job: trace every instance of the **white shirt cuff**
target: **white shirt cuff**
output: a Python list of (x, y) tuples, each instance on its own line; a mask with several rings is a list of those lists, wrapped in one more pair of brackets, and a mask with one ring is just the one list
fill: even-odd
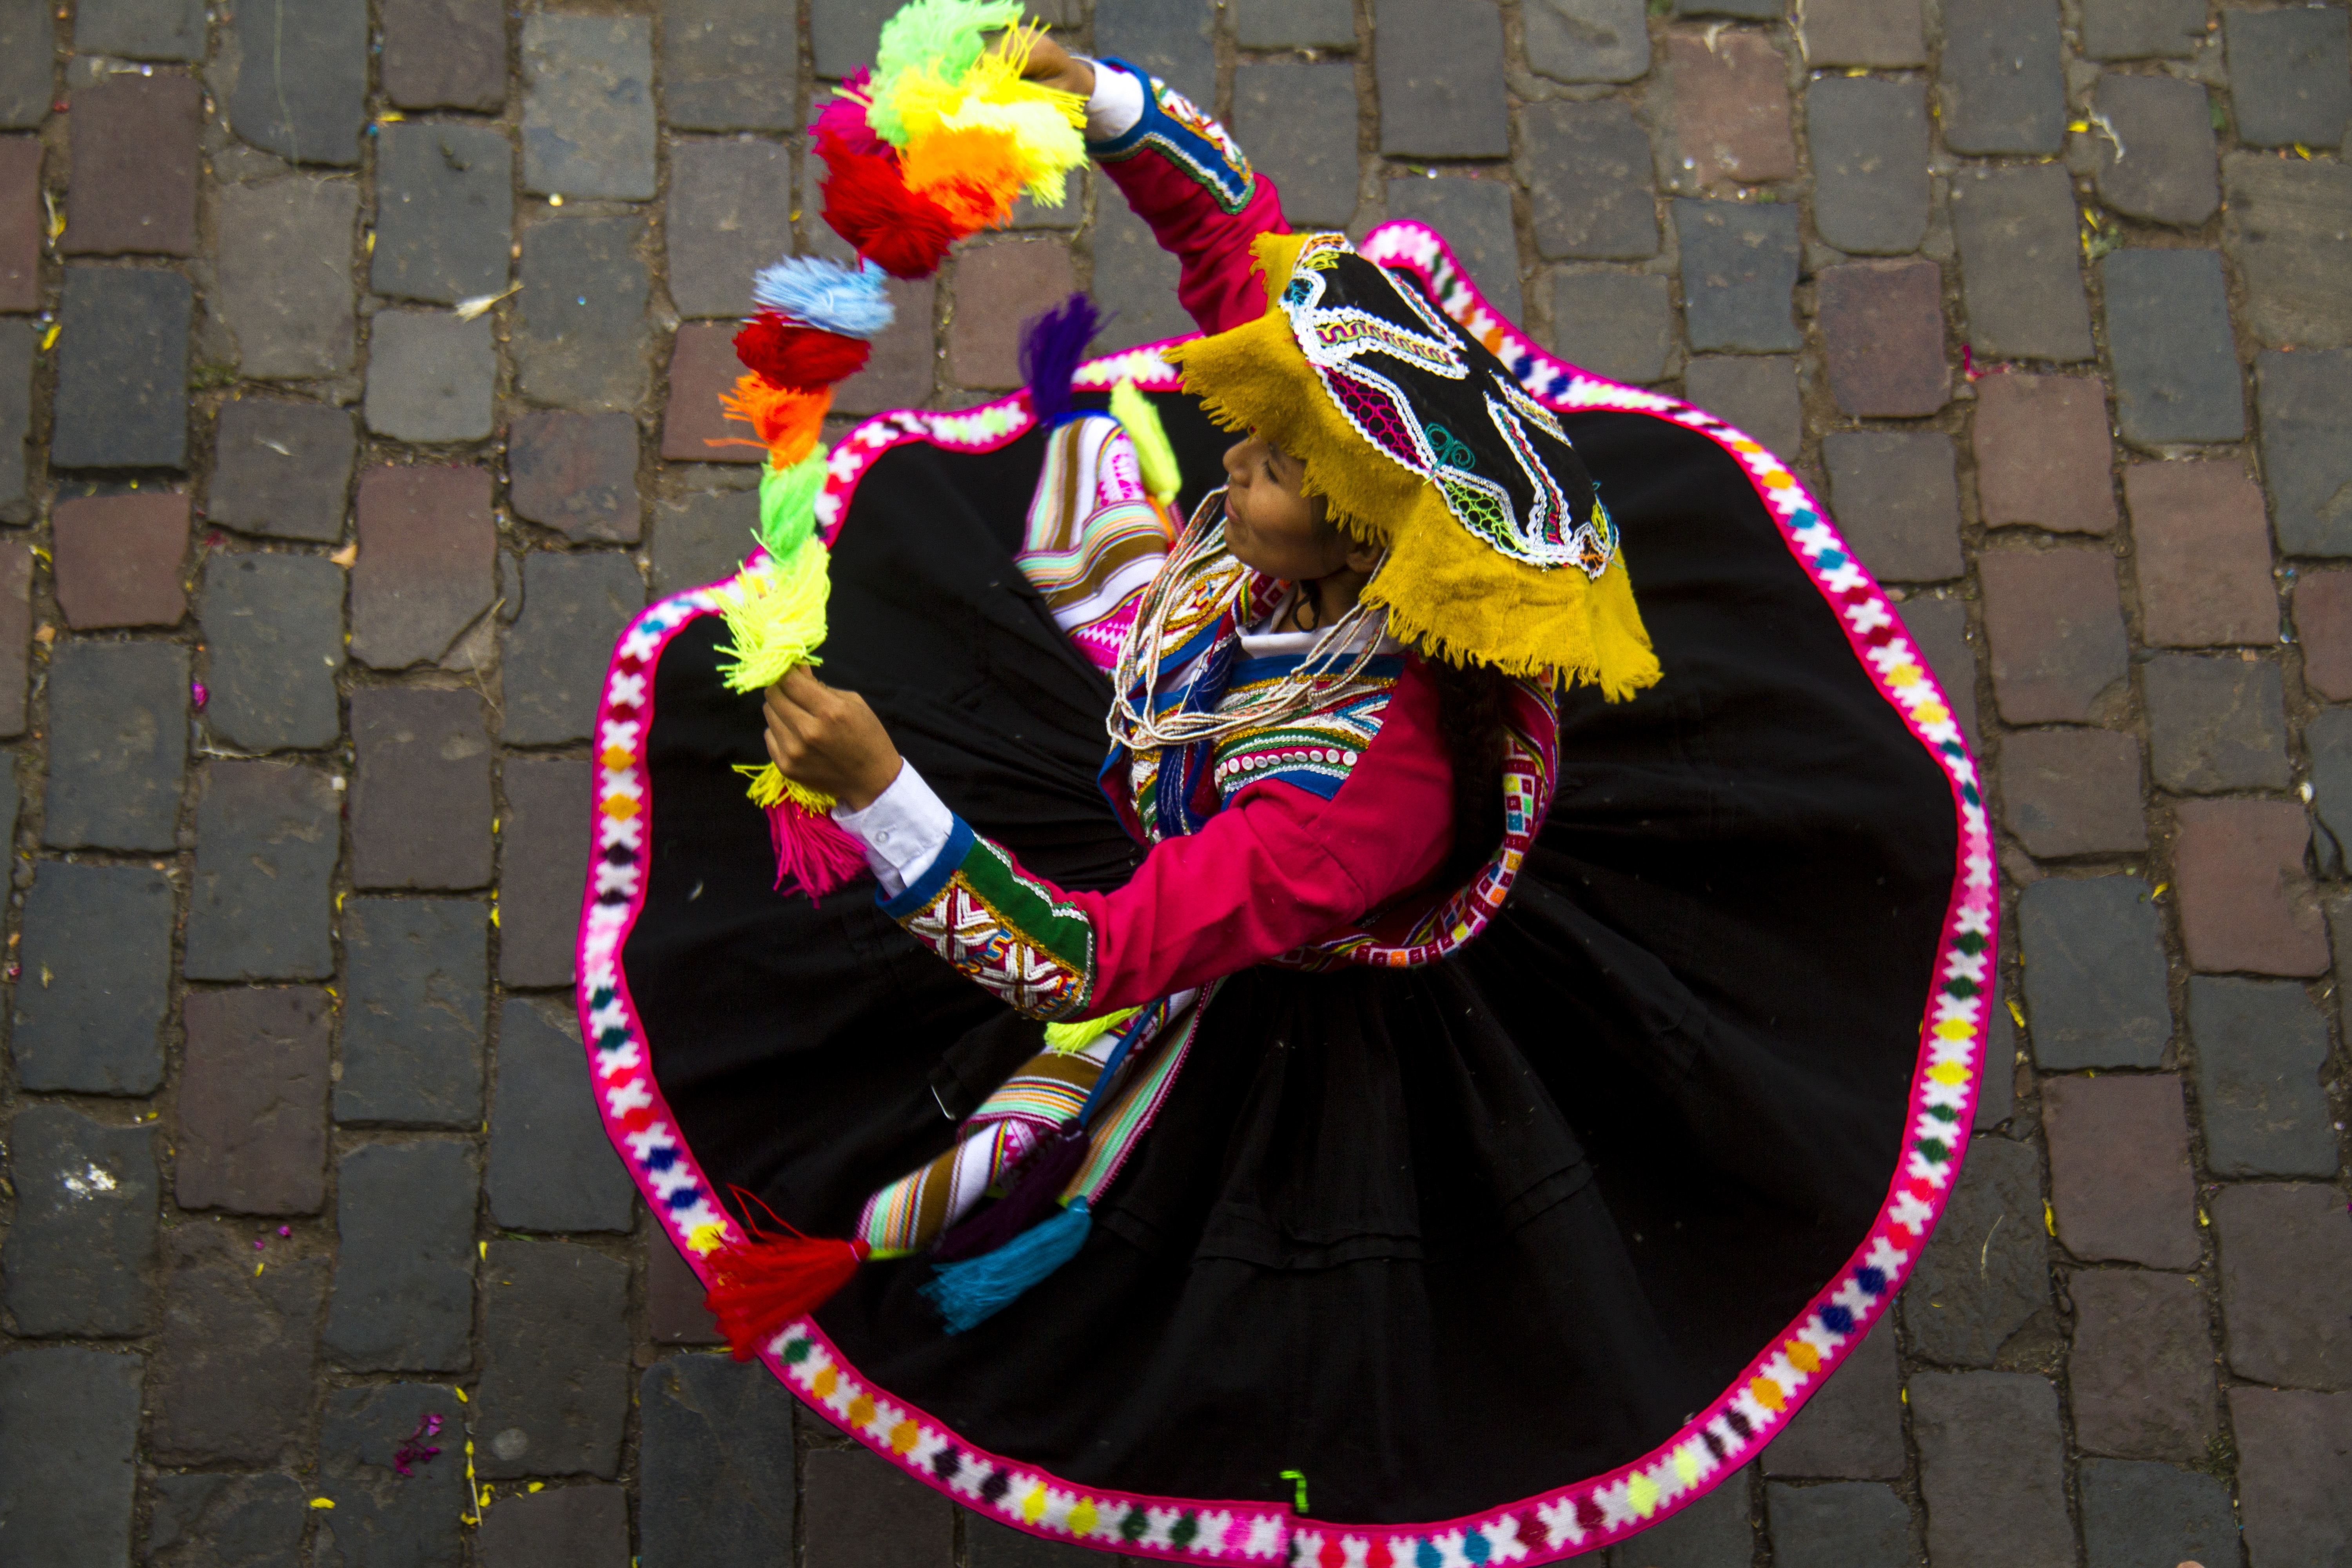
[(861, 840), (866, 860), (886, 897), (894, 898), (927, 873), (953, 832), (955, 817), (910, 764), (902, 762), (901, 769), (889, 786), (863, 810), (853, 811), (837, 804), (830, 813), (838, 825)]
[(1142, 79), (1126, 70), (1088, 58), (1095, 70), (1095, 84), (1087, 105), (1086, 139), (1097, 142), (1112, 141), (1132, 130), (1144, 117), (1146, 85)]

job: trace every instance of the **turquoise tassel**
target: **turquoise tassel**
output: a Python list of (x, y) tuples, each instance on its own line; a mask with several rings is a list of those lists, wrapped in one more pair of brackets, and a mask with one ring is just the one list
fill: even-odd
[(949, 1333), (965, 1332), (1001, 1310), (1076, 1255), (1090, 1232), (1091, 1223), (1085, 1199), (1074, 1199), (1057, 1214), (989, 1253), (940, 1267), (919, 1291), (938, 1308)]

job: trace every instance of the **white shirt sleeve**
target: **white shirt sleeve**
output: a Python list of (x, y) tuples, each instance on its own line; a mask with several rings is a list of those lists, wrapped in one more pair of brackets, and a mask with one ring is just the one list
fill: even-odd
[(1087, 105), (1086, 139), (1097, 142), (1111, 141), (1133, 129), (1142, 119), (1145, 107), (1146, 82), (1129, 71), (1088, 58), (1095, 68), (1095, 84)]
[(886, 897), (895, 898), (927, 873), (953, 832), (954, 816), (910, 764), (902, 762), (901, 769), (889, 786), (863, 810), (854, 811), (836, 804), (831, 814), (836, 823), (862, 841), (867, 862)]

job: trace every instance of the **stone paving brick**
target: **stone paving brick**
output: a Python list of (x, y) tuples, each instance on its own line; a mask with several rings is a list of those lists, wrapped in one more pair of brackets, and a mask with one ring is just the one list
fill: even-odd
[(2096, 59), (2191, 57), (2207, 37), (2207, 13), (2201, 0), (2082, 0), (2081, 49), (2086, 57)]
[(1790, 300), (1800, 262), (1799, 211), (1795, 206), (1678, 198), (1672, 204), (1680, 247), (1680, 265), (1687, 327), (1692, 350), (1758, 353), (1801, 350), (1804, 339), (1791, 314)]
[(2079, 1464), (2080, 1505), (2088, 1568), (2136, 1568), (2138, 1564), (2182, 1561), (2229, 1562), (2238, 1552), (2236, 1525), (2226, 1484), (2210, 1476), (2155, 1462), (2090, 1458)]
[(1686, 399), (1778, 453), (1792, 458), (1800, 451), (1803, 435), (1803, 417), (1795, 361), (1785, 356), (1695, 356), (1686, 366), (1685, 380)]
[(1711, 190), (1792, 179), (1798, 172), (1784, 59), (1765, 34), (1748, 31), (1720, 32), (1710, 37), (1693, 30), (1676, 29), (1667, 35), (1667, 55), (1673, 89), (1676, 149), (1685, 186)]
[(755, 142), (677, 142), (671, 147), (667, 222), (669, 293), (679, 314), (688, 317), (744, 317), (755, 309), (751, 293), (752, 273), (793, 251), (791, 151), (782, 144)]
[(1357, 118), (1354, 66), (1348, 62), (1318, 64), (1270, 62), (1237, 64), (1234, 78), (1231, 127), (1235, 139), (1250, 152), (1254, 166), (1279, 187), (1285, 216), (1295, 225), (1344, 227), (1355, 214), (1358, 192)]
[(573, 978), (573, 948), (589, 859), (592, 764), (584, 761), (512, 756), (502, 769), (506, 805), (500, 818), (500, 979), (509, 988), (569, 985)]
[(345, 660), (342, 623), (345, 574), (333, 563), (311, 556), (242, 553), (211, 558), (197, 614), (209, 656), (205, 725), (213, 734), (242, 752), (260, 752), (287, 748), (310, 750), (332, 746), (340, 732), (341, 716), (336, 675)]
[(1, 1298), (17, 1336), (123, 1337), (144, 1333), (152, 1326), (153, 1291), (149, 1275), (156, 1247), (158, 1184), (152, 1128), (102, 1124), (59, 1104), (34, 1103), (19, 1110), (9, 1126), (6, 1153), (15, 1199), (13, 1224), (0, 1249)]
[(679, 0), (663, 8), (663, 110), (668, 124), (678, 129), (709, 131), (755, 130), (782, 131), (794, 128), (799, 58), (797, 28), (778, 24), (772, 8), (754, 0)]
[(66, 268), (57, 353), (57, 391), (48, 458), (53, 468), (181, 468), (185, 458), (187, 430), (187, 344), (194, 294), (187, 280), (173, 272), (78, 266)]
[(2155, 1268), (2193, 1268), (2202, 1255), (2181, 1080), (2170, 1073), (2049, 1078), (2042, 1082), (2042, 1117), (2048, 1145), (2056, 1237), (2071, 1254), (2084, 1260), (2141, 1263)]
[(249, 534), (325, 542), (341, 539), (357, 448), (357, 437), (350, 410), (324, 405), (247, 397), (223, 405), (218, 416), (215, 465), (203, 510), (206, 521)]
[(2189, 1032), (2197, 1047), (2197, 1082), (2206, 1136), (2206, 1165), (2221, 1176), (2330, 1175), (2336, 1167), (2336, 1143), (2323, 1077), (2329, 1048), (2326, 1018), (2299, 984), (2201, 975), (2189, 981)]
[(1910, 417), (1932, 414), (1949, 398), (1950, 373), (1944, 355), (1940, 268), (1932, 260), (1848, 264), (1823, 268), (1818, 275), (1818, 310), (1832, 389), (1841, 410), (1853, 416)]
[(795, 1535), (794, 1489), (769, 1484), (766, 1478), (791, 1473), (794, 1461), (793, 1399), (762, 1366), (719, 1355), (697, 1354), (660, 1360), (643, 1373), (639, 1384), (638, 1523), (640, 1557), (652, 1563), (789, 1563)]
[(2168, 654), (2151, 658), (2143, 674), (2155, 780), (2176, 792), (2206, 794), (2249, 788), (2284, 789), (2291, 783), (2293, 769), (2285, 752), (2286, 731), (2281, 673), (2273, 663), (2248, 663), (2233, 658)]
[(2284, 353), (2265, 350), (2257, 359), (2263, 479), (2273, 501), (2281, 552), (2289, 555), (2352, 553), (2352, 351)]
[[(1095, 21), (1095, 45), (1100, 55), (1119, 58), (1158, 78), (1202, 106), (1214, 103), (1217, 74), (1213, 37), (1214, 18), (1208, 9), (1190, 0), (1123, 0), (1118, 5), (1103, 7)], [(868, 62), (871, 52), (856, 57), (857, 65)], [(1496, 52), (1499, 60), (1499, 27)]]
[(975, 388), (1009, 388), (1023, 384), (1017, 353), (1024, 323), (1060, 302), (1076, 288), (1067, 247), (1051, 240), (1001, 240), (972, 245), (958, 255), (956, 268), (957, 310), (950, 325), (947, 346), (950, 376), (961, 385)]
[(1734, 1568), (1752, 1562), (1756, 1552), (1755, 1531), (1751, 1521), (1748, 1476), (1743, 1473), (1728, 1479), (1675, 1514), (1647, 1527), (1636, 1541), (1612, 1549), (1610, 1559), (1613, 1568)]
[(523, 234), (513, 344), (519, 389), (536, 403), (590, 412), (629, 410), (644, 398), (648, 385), (648, 353), (654, 342), (646, 318), (650, 287), (648, 273), (635, 248), (645, 237), (646, 225), (635, 216), (560, 216), (540, 223)]
[(1859, 558), (1881, 581), (1906, 582), (1937, 581), (1959, 576), (1964, 569), (1959, 542), (1960, 513), (1951, 438), (1937, 432), (1836, 431), (1822, 437), (1822, 459), (1827, 468), (1838, 528)]
[(357, 689), (351, 694), (351, 725), (355, 762), (350, 816), (352, 879), (360, 888), (459, 889), (484, 886), (491, 879), (491, 752), (481, 697), (471, 689)]
[(2106, 730), (2071, 729), (2020, 731), (2003, 738), (2000, 763), (2005, 822), (2031, 854), (2041, 858), (2142, 851), (2149, 845), (2141, 801), (2142, 757), (2139, 742), (2132, 736)]
[(1968, 154), (2054, 153), (2061, 152), (2067, 117), (2062, 61), (2059, 7), (2050, 0), (1949, 0), (1942, 13), (1944, 33), (1939, 76), (1943, 139), (1953, 151)]
[(1858, 1481), (1804, 1489), (1775, 1483), (1769, 1488), (1768, 1510), (1775, 1562), (1779, 1568), (1908, 1568), (1913, 1562), (1911, 1511), (1888, 1486)]
[(1928, 130), (1924, 83), (1857, 77), (1823, 76), (1811, 82), (1806, 92), (1807, 132), (1814, 177), (1813, 210), (1816, 227), (1824, 242), (1851, 254), (1898, 255), (1916, 250), (1924, 236), (1929, 213)]
[(1524, 46), (1531, 68), (1564, 82), (1631, 82), (1647, 74), (1652, 60), (1644, 5), (1638, 0), (1528, 0), (1521, 9)]
[(1477, 179), (1391, 179), (1384, 183), (1389, 217), (1417, 219), (1438, 230), (1454, 248), (1456, 257), (1493, 309), (1515, 322), (1524, 319), (1510, 187), (1500, 181)]
[(1991, 1026), (1985, 1061), (1985, 1073), (1979, 1086), (1973, 1119), (1973, 1131), (1983, 1131), (1997, 1128), (2011, 1121), (2016, 1110), (2016, 1079), (2025, 1056), (2017, 1048), (2016, 1029), (2006, 1008), (1992, 1008)]
[(450, 108), (496, 113), (503, 105), (506, 94), (507, 30), (503, 10), (497, 0), (383, 0), (381, 73), (385, 96), (403, 109)]
[(2101, 78), (2096, 93), (2097, 104), (2131, 155), (2117, 160), (2113, 143), (2102, 138), (2095, 141), (2096, 186), (2101, 201), (2118, 213), (2163, 224), (2195, 226), (2212, 215), (2221, 199), (2208, 93), (2202, 84), (2164, 77), (2109, 75)]
[(32, 383), (37, 332), (36, 323), (25, 321), (0, 320), (0, 521), (21, 522), (30, 520), (31, 509), (27, 490), (27, 443), (32, 410)]
[[(321, 1414), (317, 1491), (336, 1505), (319, 1513), (313, 1548), (318, 1563), (354, 1568), (407, 1568), (462, 1562), (465, 1550), (462, 1518), (470, 1511), (462, 1449), (467, 1409), (443, 1385), (396, 1384), (331, 1390), (326, 1395)], [(407, 1476), (396, 1467), (396, 1458), (435, 1415), (442, 1418), (436, 1458), (406, 1461)]]
[(254, 761), (219, 761), (203, 766), (198, 787), (195, 865), (189, 900), (184, 973), (195, 980), (329, 979), (335, 971), (330, 928), (332, 878), (340, 853), (341, 795), (322, 769)]
[(635, 1188), (613, 1150), (597, 1112), (584, 1052), (574, 1027), (558, 1025), (531, 1003), (509, 998), (501, 1014), (497, 1097), (492, 1110), (486, 1189), (492, 1223), (511, 1230), (560, 1232), (628, 1231)]
[(2305, 680), (2318, 696), (2332, 701), (2352, 700), (2352, 571), (2331, 570), (2303, 573), (2294, 587), (2293, 614), (2296, 638), (2303, 647)]
[(66, 204), (68, 222), (58, 250), (68, 255), (136, 254), (189, 256), (195, 250), (196, 195), (202, 89), (195, 78), (124, 74), (75, 92), (70, 118), (73, 175)]
[(2063, 1450), (2055, 1397), (2047, 1380), (2030, 1374), (1919, 1373), (1909, 1380), (1914, 1434), (1920, 1451), (1921, 1489), (1927, 1502), (1928, 1558), (1939, 1568), (2071, 1568), (2076, 1560), (2074, 1532), (2065, 1500)]
[(2047, 551), (1985, 550), (1979, 559), (1986, 626), (1991, 641), (1991, 674), (2002, 719), (2013, 724), (2098, 721), (2103, 707), (2120, 702), (2127, 689), (2127, 658), (2114, 558), (2105, 548), (2060, 548)]
[(1897, 1350), (1892, 1315), (1874, 1326), (1824, 1385), (1815, 1391), (1780, 1435), (1767, 1447), (1759, 1463), (1767, 1476), (1891, 1479), (1900, 1478), (1905, 1463)]
[(483, 1479), (588, 1474), (609, 1479), (618, 1472), (624, 1427), (629, 1411), (627, 1307), (629, 1270), (626, 1264), (582, 1246), (561, 1242), (500, 1240), (490, 1243), (485, 1270), (484, 1371), (473, 1415), (478, 1439), (476, 1468)]
[(258, 185), (223, 185), (215, 190), (215, 226), (220, 236), (214, 310), (236, 345), (238, 370), (249, 379), (298, 379), (341, 374), (353, 364), (355, 337), (351, 259), (360, 193), (352, 180), (296, 178)]
[(635, 480), (638, 454), (636, 424), (632, 416), (621, 414), (584, 415), (539, 412), (517, 416), (508, 437), (509, 500), (519, 517), (561, 531), (572, 542), (635, 542), (641, 532), (641, 510)]
[(2263, 11), (2229, 10), (2221, 13), (2237, 137), (2248, 145), (2269, 147), (2336, 147), (2342, 142), (2352, 107), (2352, 38), (2343, 9), (2312, 6)]
[(38, 863), (19, 922), (23, 981), (15, 991), (11, 1054), (20, 1087), (36, 1091), (145, 1096), (162, 1085), (164, 1065), (160, 1031), (167, 1012), (174, 917), (173, 887), (161, 872), (148, 868), (45, 861)]
[(1782, 0), (1673, 0), (1672, 14), (1676, 16), (1719, 16), (1759, 21), (1779, 21), (1785, 8)]
[(645, 603), (644, 581), (632, 559), (619, 553), (534, 552), (524, 558), (522, 607), (505, 637), (501, 738), (509, 745), (541, 744), (588, 738), (614, 643)]
[(1198, 329), (1174, 298), (1179, 268), (1175, 258), (1160, 249), (1147, 226), (1109, 192), (1096, 208), (1092, 237), (1095, 268), (1091, 291), (1110, 320), (1089, 352), (1099, 354), (1188, 333)]
[[(466, 1371), (472, 1365), (474, 1232), (478, 1177), (471, 1150), (454, 1140), (432, 1139), (403, 1143), (362, 1145), (343, 1154), (338, 1163), (336, 1222), (340, 1242), (335, 1283), (321, 1342), (328, 1352), (352, 1371)], [(331, 1429), (337, 1414), (331, 1395), (327, 1424)], [(321, 1454), (332, 1456), (337, 1450), (322, 1438)]]
[(2211, 1201), (2211, 1215), (2219, 1246), (2227, 1360), (2231, 1372), (2257, 1382), (2332, 1389), (2352, 1386), (2352, 1226), (2333, 1187), (2318, 1184), (2226, 1185)]
[(2121, 1458), (2203, 1462), (2218, 1432), (2213, 1351), (2200, 1289), (2185, 1276), (2141, 1270), (2086, 1270), (2072, 1275), (2068, 1287), (2075, 1308), (2075, 1328), (2066, 1372), (2075, 1444), (2084, 1452)]
[(1381, 152), (1391, 157), (1474, 158), (1508, 156), (1510, 149), (1507, 117), (1501, 17), (1497, 7), (1485, 0), (1376, 0), (1373, 6), (1376, 77), (1381, 116)]
[(2309, 764), (2313, 810), (2325, 835), (2315, 845), (2324, 874), (2338, 875), (2346, 844), (2352, 841), (2352, 712), (2331, 709), (2314, 716), (2305, 725), (2304, 739)]
[(2352, 286), (2341, 264), (2342, 236), (2352, 230), (2352, 173), (2338, 163), (2303, 163), (2240, 153), (2224, 159), (2229, 197), (2225, 240), (2245, 283), (2251, 307), (2247, 316), (2257, 336), (2272, 346), (2303, 349), (2341, 348), (2352, 342)]
[(0, 541), (0, 736), (20, 736), (26, 730), (25, 706), (28, 674), (28, 646), (31, 631), (30, 584), (32, 561), (29, 543), (20, 541)]
[(186, 613), (186, 596), (180, 575), (189, 540), (189, 497), (163, 490), (61, 500), (53, 510), (53, 583), (67, 625), (75, 629), (176, 625)]
[(970, 1510), (961, 1510), (965, 1538), (967, 1568), (1091, 1568), (1097, 1554), (1074, 1543), (1032, 1535)]
[(654, 196), (656, 178), (650, 20), (645, 17), (541, 13), (525, 17), (522, 31), (524, 190), (532, 193), (641, 201)]
[(926, 1568), (948, 1555), (953, 1529), (952, 1508), (946, 1499), (864, 1450), (813, 1449), (804, 1454), (802, 1472), (805, 1568)]
[(37, 129), (50, 110), (55, 76), (54, 27), (51, 6), (44, 0), (0, 0), (0, 129)]
[[(934, 331), (936, 284), (931, 279), (911, 282), (892, 279), (884, 286), (894, 306), (894, 321), (874, 343), (866, 369), (835, 386), (833, 409), (845, 415), (871, 414), (887, 408), (920, 406), (931, 397), (939, 353)], [(1096, 298), (1110, 310), (1105, 289), (1105, 265), (1099, 217), (1096, 243)], [(1126, 319), (1123, 314), (1106, 333), (1116, 334)], [(1105, 352), (1105, 340), (1098, 339), (1096, 352)]]
[(2024, 889), (2018, 901), (2024, 954), (2024, 993), (2038, 1064), (2046, 1071), (2158, 1066), (2172, 1032), (2161, 920), (2147, 882), (2131, 876), (2043, 879)]
[(333, 1093), (336, 1121), (473, 1129), (483, 1121), (484, 990), (487, 980), (487, 909), (472, 900), (352, 898), (343, 910), (341, 932), (347, 957), (340, 1076)]
[(325, 1258), (257, 1255), (227, 1226), (183, 1223), (164, 1235), (166, 1310), (147, 1385), (149, 1459), (162, 1465), (238, 1464), (263, 1467), (295, 1462), (309, 1429), (318, 1330), (329, 1275)]
[(731, 346), (732, 325), (688, 323), (677, 330), (668, 374), (669, 391), (663, 428), (661, 458), (675, 462), (752, 464), (764, 461), (765, 450), (752, 439), (751, 426), (725, 418), (719, 400), (743, 372)]
[(422, 467), (371, 468), (360, 479), (355, 508), (358, 556), (352, 570), (351, 607), (353, 658), (378, 669), (394, 669), (437, 659), (494, 602), (496, 531), (490, 509), (491, 478), (483, 468)]
[(2081, 277), (2074, 195), (2064, 168), (2052, 164), (2025, 168), (1969, 169), (1953, 175), (1950, 189), (1951, 216), (1959, 253), (1969, 342), (1980, 360), (2016, 358), (2074, 361), (2094, 357), (2087, 301)]
[(375, 241), (370, 254), (370, 286), (375, 293), (394, 298), (448, 303), (499, 292), (507, 286), (513, 221), (512, 153), (504, 134), (492, 127), (446, 122), (412, 121), (381, 126), (377, 138)]
[(191, 992), (184, 1000), (186, 1043), (177, 1100), (175, 1201), (184, 1208), (257, 1215), (314, 1214), (323, 1204), (330, 1043), (335, 1002), (316, 986)]
[(0, 1360), (0, 1516), (8, 1521), (12, 1554), (47, 1568), (119, 1568), (128, 1560), (137, 1476), (135, 1456), (142, 1371), (142, 1358), (78, 1348), (26, 1349)]
[(420, 443), (476, 441), (491, 435), (497, 368), (492, 321), (486, 316), (468, 321), (450, 312), (387, 310), (373, 319), (364, 415), (370, 430), (396, 440)]
[(2277, 599), (2262, 495), (2238, 460), (2140, 463), (2126, 468), (2125, 481), (2132, 519), (2145, 640), (2151, 645), (2182, 647), (2275, 643), (2279, 631)]
[(2238, 441), (2245, 435), (2245, 416), (2221, 256), (2210, 250), (2120, 250), (2102, 261), (2105, 315), (2116, 389), (2116, 425), (2125, 440), (2147, 448), (2182, 441)]
[(1592, 374), (1624, 383), (1645, 385), (1664, 379), (1678, 366), (1669, 282), (1665, 276), (1597, 270), (1561, 270), (1552, 278), (1552, 346), (1560, 356)]
[(42, 144), (32, 137), (0, 137), (0, 312), (30, 312), (40, 309), (39, 268), (44, 232), (43, 208), (40, 197)]
[[(1930, 1361), (1954, 1365), (1989, 1365), (2011, 1336), (2051, 1304), (2037, 1157), (2032, 1148), (1996, 1134), (1972, 1138), (1955, 1191), (1903, 1297), (1903, 1314), (1915, 1353)], [(1913, 1378), (1915, 1431), (1918, 1426), (1917, 1379)]]
[(2352, 1466), (2345, 1457), (2352, 1451), (2352, 1396), (2235, 1387), (2229, 1400), (2239, 1448), (2238, 1476), (2245, 1542), (2256, 1564), (2340, 1561), (2352, 1548)]
[(1869, 67), (1899, 68), (1927, 65), (1927, 56), (1920, 0), (1811, 0), (1800, 13), (1800, 27), (1806, 61), (1812, 67)]
[(236, 8), (230, 24), (243, 60), (227, 108), (231, 125), (245, 141), (293, 163), (355, 167), (361, 161), (360, 132), (367, 118), (365, 102), (371, 42), (367, 0), (248, 0)]
[(759, 513), (757, 490), (748, 489), (730, 491), (698, 491), (656, 503), (650, 555), (652, 594), (657, 598), (731, 575), (751, 550)]
[(1521, 110), (1520, 122), (1533, 236), (1539, 254), (1549, 258), (1639, 259), (1657, 255), (1661, 243), (1654, 203), (1654, 173), (1650, 136), (1622, 100), (1579, 102), (1555, 100), (1529, 105)]
[[(835, 79), (846, 77), (863, 66), (870, 66), (877, 52), (880, 27), (898, 8), (887, 0), (809, 0), (809, 25), (815, 71), (820, 77)], [(1103, 37), (1097, 38), (1097, 50), (1105, 55), (1119, 53)]]
[(51, 847), (167, 851), (177, 847), (176, 822), (187, 750), (188, 657), (181, 646), (154, 643), (99, 644), (60, 644), (51, 655), (48, 685), (52, 730), (43, 841)]
[(150, 1568), (299, 1568), (301, 1539), (310, 1512), (306, 1489), (289, 1475), (161, 1474), (152, 1480), (152, 1511), (146, 1533), (144, 1563)]
[(1351, 49), (1355, 44), (1354, 7), (1346, 0), (1241, 0), (1234, 8), (1234, 37), (1238, 47), (1246, 49), (1327, 48)]
[(2246, 800), (2183, 801), (2177, 809), (2179, 833), (2174, 851), (2176, 889), (2183, 942), (2191, 968), (2202, 971), (2307, 976), (2322, 973), (2329, 964), (2326, 937), (2304, 868), (2311, 827), (2303, 808), (2294, 803)]
[(621, 1486), (592, 1485), (571, 1486), (502, 1499), (496, 1510), (483, 1515), (476, 1537), (476, 1561), (485, 1568), (631, 1568), (627, 1496)]
[(705, 1303), (705, 1288), (664, 1230), (655, 1226), (646, 1245), (647, 1263), (646, 1291), (647, 1336), (656, 1344), (712, 1345), (724, 1343), (724, 1337)]
[(206, 16), (203, 0), (80, 0), (74, 12), (74, 46), (77, 52), (149, 60), (197, 61), (205, 57)]

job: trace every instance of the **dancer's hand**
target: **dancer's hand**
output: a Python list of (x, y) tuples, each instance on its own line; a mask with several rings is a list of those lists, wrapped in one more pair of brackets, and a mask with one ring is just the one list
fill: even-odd
[[(1073, 57), (1047, 34), (1035, 34), (1028, 58), (1023, 71), (1024, 78), (1044, 86), (1075, 93), (1082, 99), (1091, 95), (1095, 83), (1095, 70), (1089, 62)], [(995, 46), (1001, 51), (1010, 40), (1009, 34)]]
[(764, 700), (765, 737), (770, 758), (786, 776), (809, 788), (831, 795), (855, 811), (866, 808), (895, 781), (903, 763), (886, 730), (860, 694), (825, 687), (803, 664), (769, 689)]

